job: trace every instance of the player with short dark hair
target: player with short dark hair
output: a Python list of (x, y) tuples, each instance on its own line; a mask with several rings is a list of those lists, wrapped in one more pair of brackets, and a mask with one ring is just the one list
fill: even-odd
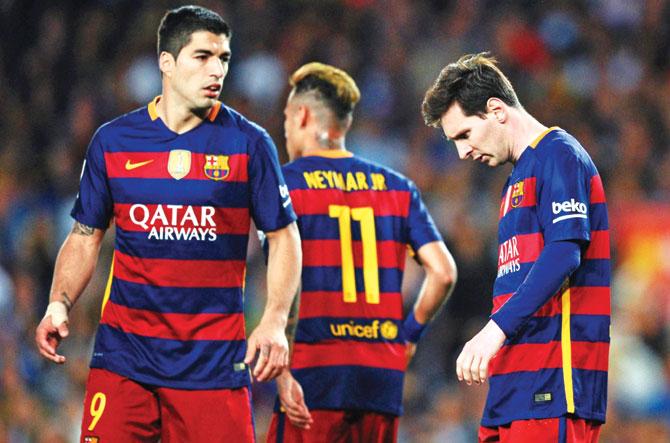
[(165, 14), (160, 23), (157, 33), (157, 52), (158, 58), (163, 51), (170, 54), (175, 58), (177, 58), (182, 48), (190, 42), (193, 33), (199, 31), (206, 31), (218, 35), (223, 35), (229, 39), (231, 38), (231, 31), (229, 25), (215, 12), (205, 8), (191, 5), (180, 7), (172, 10)]
[(596, 442), (606, 415), (608, 356), (610, 336), (610, 252), (607, 207), (601, 178), (589, 155), (574, 137), (558, 127), (546, 127), (525, 111), (519, 102), (509, 81), (486, 53), (465, 56), (446, 66), (426, 94), (423, 104), (423, 113), (426, 124), (440, 128), (455, 145), (461, 159), (472, 159), (493, 167), (512, 162), (513, 169), (503, 189), (499, 218), (499, 247), (498, 270), (493, 292), (493, 312), (487, 325), (465, 345), (457, 360), (457, 377), (469, 384), (489, 381), (489, 391), (479, 434), (480, 442), (534, 443), (547, 442)]
[[(149, 442), (254, 441), (249, 368), (258, 354), (253, 374), (260, 382), (274, 378), (288, 365), (288, 343), (284, 332), (291, 303), (298, 285), (301, 260), (298, 231), (274, 145), (266, 131), (218, 101), (231, 56), (229, 27), (218, 14), (200, 7), (190, 6), (167, 11), (159, 29), (159, 65), (162, 75), (162, 93), (147, 106), (120, 117), (100, 127), (90, 143), (72, 216), (76, 221), (57, 258), (48, 309), (35, 334), (40, 353), (53, 362), (65, 363), (65, 357), (56, 353), (59, 342), (68, 335), (68, 313), (87, 284), (95, 267), (103, 235), (112, 220), (116, 226), (115, 250), (87, 382), (81, 442)], [(248, 234), (252, 217), (258, 229), (265, 231), (269, 240), (267, 305), (258, 326), (245, 341), (243, 298)]]
[[(456, 280), (455, 264), (422, 201), (417, 187), (401, 174), (353, 155), (345, 146), (345, 136), (352, 122), (352, 112), (361, 95), (353, 79), (342, 70), (320, 63), (308, 63), (292, 74), (290, 81), (292, 88), (285, 110), (285, 132), (290, 162), (283, 169), (298, 218), (302, 241), (303, 261), (300, 310), (291, 314), (299, 317), (296, 330), (288, 332), (294, 339), (291, 367), (277, 379), (279, 399), (268, 436), (271, 442), (392, 442), (397, 440), (398, 417), (401, 413), (404, 372), (417, 342), (431, 319), (446, 299)], [(401, 286), (408, 245), (427, 273), (413, 310), (403, 320)]]

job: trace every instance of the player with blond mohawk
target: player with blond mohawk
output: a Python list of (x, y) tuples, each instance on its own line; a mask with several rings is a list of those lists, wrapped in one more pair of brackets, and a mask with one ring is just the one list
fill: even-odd
[[(291, 162), (282, 168), (298, 218), (298, 225), (302, 239), (303, 262), (299, 313), (292, 310), (287, 335), (293, 344), (291, 370), (285, 370), (277, 380), (279, 398), (268, 435), (270, 442), (393, 442), (397, 440), (398, 417), (402, 412), (402, 391), (405, 368), (427, 324), (446, 299), (457, 278), (455, 264), (412, 182), (395, 171), (359, 158), (346, 149), (345, 140), (360, 93), (353, 79), (344, 71), (322, 63), (308, 63), (290, 77), (291, 90), (284, 113), (287, 148)], [(427, 273), (412, 312), (403, 317), (401, 286), (408, 245)]]

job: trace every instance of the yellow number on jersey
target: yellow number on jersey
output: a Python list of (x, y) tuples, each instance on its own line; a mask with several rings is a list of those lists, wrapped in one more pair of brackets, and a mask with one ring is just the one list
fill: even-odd
[(371, 207), (352, 208), (340, 205), (329, 205), (329, 217), (338, 219), (341, 245), (343, 300), (348, 303), (355, 303), (357, 299), (351, 228), (351, 219), (360, 222), (363, 257), (363, 268), (366, 302), (373, 304), (379, 304), (380, 300), (379, 291), (379, 280), (374, 213)]
[(90, 425), (88, 426), (88, 430), (92, 432), (95, 427), (103, 414), (106, 404), (106, 396), (103, 392), (98, 392), (94, 394), (92, 399), (90, 409), (90, 413), (93, 418)]

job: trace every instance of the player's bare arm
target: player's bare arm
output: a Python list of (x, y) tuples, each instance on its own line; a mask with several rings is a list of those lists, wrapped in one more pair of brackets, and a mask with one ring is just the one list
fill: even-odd
[[(313, 420), (305, 402), (303, 390), (301, 385), (292, 375), (287, 367), (277, 378), (277, 384), (278, 394), (281, 405), (286, 413), (286, 415), (293, 425), (302, 429), (310, 429)], [(289, 357), (292, 353), (299, 315), (300, 291), (298, 291), (293, 301), (289, 315), (286, 330), (286, 334), (289, 344)]]
[(446, 301), (453, 291), (457, 278), (457, 270), (454, 258), (450, 253), (443, 242), (439, 241), (435, 241), (423, 245), (417, 252), (418, 257), (426, 275), (421, 289), (414, 307), (414, 313), (417, 321), (422, 324), (426, 324)]
[(299, 313), (300, 295), (300, 291), (298, 290), (292, 302), (288, 317), (286, 329), (286, 335), (289, 342), (289, 349), (291, 354), (298, 323)]
[(457, 279), (457, 268), (454, 260), (443, 241), (435, 241), (423, 245), (417, 252), (417, 257), (425, 272), (425, 277), (413, 309), (404, 324), (405, 332), (408, 336), (407, 357), (409, 361), (413, 356), (416, 349), (416, 344), (418, 340), (430, 321), (452, 293)]
[(95, 230), (95, 228), (88, 226), (85, 225), (79, 222), (75, 221), (75, 222), (72, 229), (72, 233), (85, 236), (90, 236), (94, 234)]
[(292, 302), (299, 284), (302, 261), (299, 232), (295, 222), (283, 228), (266, 234), (269, 245), (267, 281), (268, 290), (267, 301), (263, 315), (257, 327), (249, 337), (245, 363), (250, 365), (258, 352), (258, 357), (253, 372), (254, 377), (259, 381), (266, 381), (276, 378), (289, 364), (289, 349), (285, 331)]
[(62, 364), (66, 360), (64, 356), (57, 354), (56, 350), (61, 340), (69, 335), (68, 326), (68, 313), (88, 283), (96, 266), (101, 243), (104, 236), (104, 231), (76, 222), (72, 230), (62, 245), (56, 260), (49, 303), (45, 315), (36, 329), (35, 339), (40, 354), (53, 362)]

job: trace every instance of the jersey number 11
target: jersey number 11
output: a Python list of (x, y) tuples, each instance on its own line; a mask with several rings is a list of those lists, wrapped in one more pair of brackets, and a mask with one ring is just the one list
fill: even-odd
[(369, 207), (352, 208), (348, 206), (338, 205), (329, 205), (329, 217), (338, 219), (341, 247), (342, 269), (342, 286), (344, 303), (355, 303), (357, 299), (351, 225), (351, 220), (360, 222), (361, 239), (363, 255), (363, 271), (366, 302), (372, 304), (379, 304), (380, 300), (379, 289), (379, 278), (374, 215), (373, 208)]

